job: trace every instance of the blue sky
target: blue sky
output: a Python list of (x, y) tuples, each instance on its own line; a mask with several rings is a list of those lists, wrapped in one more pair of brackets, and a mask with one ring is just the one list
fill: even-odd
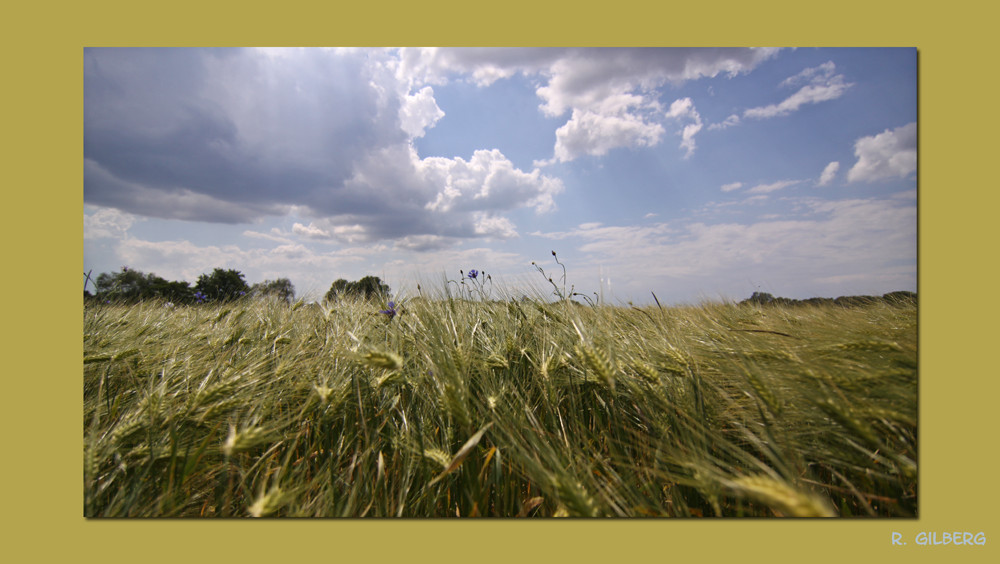
[(412, 295), (416, 282), (432, 288), (470, 268), (486, 272), (510, 293), (548, 286), (530, 263), (561, 274), (550, 253), (556, 250), (576, 291), (614, 303), (651, 303), (653, 292), (665, 304), (747, 298), (754, 290), (795, 298), (917, 290), (917, 51), (905, 48), (825, 49), (482, 49), (112, 49), (84, 51), (84, 271), (111, 272), (125, 266), (188, 282), (217, 267), (239, 269), (250, 283), (287, 276), (301, 297), (322, 295), (337, 278), (378, 275), (396, 291)]

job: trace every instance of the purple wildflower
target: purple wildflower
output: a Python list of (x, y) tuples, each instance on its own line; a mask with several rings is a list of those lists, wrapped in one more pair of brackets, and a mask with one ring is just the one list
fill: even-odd
[(394, 301), (390, 301), (388, 304), (388, 309), (379, 311), (381, 313), (387, 315), (390, 320), (397, 314)]
[(478, 275), (478, 271), (474, 269), (470, 269), (468, 276), (471, 279), (476, 279)]

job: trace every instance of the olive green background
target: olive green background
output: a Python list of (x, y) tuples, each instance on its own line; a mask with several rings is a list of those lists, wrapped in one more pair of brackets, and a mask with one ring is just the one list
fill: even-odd
[[(1000, 540), (997, 467), (998, 326), (995, 210), (997, 206), (995, 15), (976, 2), (921, 3), (846, 0), (828, 5), (799, 1), (648, 2), (440, 1), (314, 2), (135, 2), (11, 3), (4, 8), (2, 105), (3, 187), (4, 297), (3, 431), (0, 494), (4, 551), (12, 562), (593, 562), (762, 561), (771, 562), (984, 561), (996, 559)], [(920, 518), (907, 520), (490, 520), (268, 520), (264, 521), (88, 520), (83, 519), (81, 387), (82, 183), (82, 54), (85, 46), (221, 46), (225, 45), (510, 46), (908, 46), (919, 48)], [(913, 539), (919, 531), (984, 531), (986, 546), (916, 546)], [(910, 543), (904, 547), (890, 546), (894, 530)]]

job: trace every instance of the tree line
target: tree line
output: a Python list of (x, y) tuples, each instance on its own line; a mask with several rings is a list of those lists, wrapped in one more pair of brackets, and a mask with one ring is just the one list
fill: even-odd
[(747, 304), (774, 306), (790, 306), (813, 305), (828, 306), (833, 305), (845, 307), (852, 307), (870, 305), (877, 303), (886, 303), (890, 305), (904, 305), (917, 304), (917, 293), (909, 291), (895, 291), (879, 296), (864, 295), (842, 296), (835, 298), (829, 298), (817, 297), (800, 300), (774, 296), (764, 292), (754, 292), (750, 298), (739, 302), (740, 305)]
[[(228, 302), (241, 299), (271, 297), (291, 304), (295, 298), (294, 284), (286, 277), (248, 285), (243, 274), (239, 270), (216, 268), (210, 273), (200, 275), (193, 287), (188, 281), (169, 281), (159, 276), (123, 266), (120, 271), (100, 274), (93, 279), (90, 273), (85, 273), (84, 301), (94, 301), (120, 303), (136, 303), (141, 301), (158, 299), (175, 304), (195, 304), (209, 302)], [(343, 298), (358, 297), (368, 299), (383, 299), (390, 295), (390, 287), (375, 276), (366, 276), (356, 281), (348, 281), (342, 278), (335, 281), (325, 296), (328, 302)], [(87, 288), (93, 285), (94, 294)]]

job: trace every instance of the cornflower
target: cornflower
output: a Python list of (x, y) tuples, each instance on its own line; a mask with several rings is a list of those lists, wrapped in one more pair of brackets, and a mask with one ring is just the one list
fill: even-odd
[(388, 309), (384, 310), (380, 310), (379, 314), (380, 313), (387, 315), (390, 320), (397, 314), (394, 301), (390, 301), (388, 304)]

